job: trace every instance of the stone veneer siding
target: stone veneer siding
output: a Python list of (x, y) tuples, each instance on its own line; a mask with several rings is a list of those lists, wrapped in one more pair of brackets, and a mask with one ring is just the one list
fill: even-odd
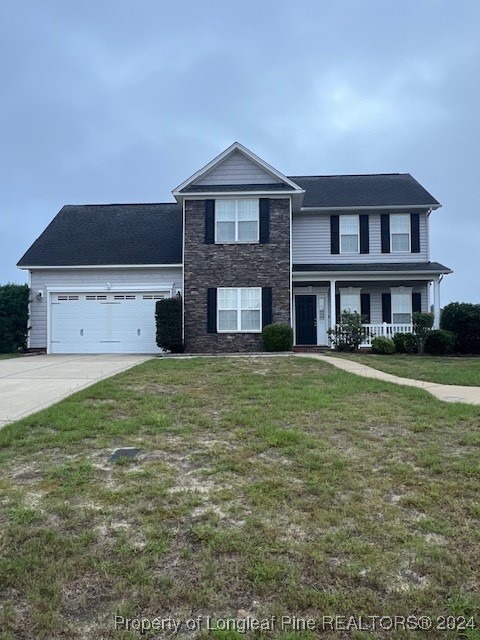
[(205, 229), (205, 200), (186, 200), (185, 205), (184, 291), (185, 350), (190, 353), (212, 353), (245, 352), (262, 350), (261, 333), (207, 333), (207, 289), (223, 287), (272, 287), (272, 322), (291, 324), (290, 307), (291, 264), (290, 259), (290, 198), (274, 199), (270, 200), (270, 242), (265, 244), (208, 244), (204, 243)]

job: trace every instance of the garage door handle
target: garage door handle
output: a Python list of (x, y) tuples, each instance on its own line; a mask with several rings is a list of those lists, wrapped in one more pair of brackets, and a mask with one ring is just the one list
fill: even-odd
[(80, 335), (83, 336), (84, 332), (84, 330), (82, 329), (80, 329)]
[(137, 329), (137, 336), (140, 336), (141, 332), (141, 330), (139, 329)]

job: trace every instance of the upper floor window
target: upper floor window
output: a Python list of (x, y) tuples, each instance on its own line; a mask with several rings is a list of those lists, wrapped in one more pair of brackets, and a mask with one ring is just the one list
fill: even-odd
[(219, 243), (254, 242), (259, 242), (259, 199), (218, 199), (215, 204), (215, 241)]
[(262, 288), (218, 288), (217, 293), (218, 298), (217, 307), (217, 328), (218, 332), (256, 332), (261, 331)]
[(359, 253), (359, 217), (356, 215), (340, 215), (340, 253)]
[(390, 214), (390, 221), (391, 249), (392, 252), (410, 252), (410, 234), (411, 230), (410, 225), (410, 214)]

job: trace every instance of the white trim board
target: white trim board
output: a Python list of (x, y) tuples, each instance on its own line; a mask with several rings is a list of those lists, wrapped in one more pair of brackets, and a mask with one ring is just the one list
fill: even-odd
[(132, 284), (126, 283), (122, 283), (120, 284), (112, 284), (109, 288), (105, 284), (99, 285), (101, 284), (86, 286), (64, 286), (58, 285), (46, 287), (47, 293), (59, 293), (63, 292), (67, 293), (80, 292), (78, 293), (99, 292), (130, 292), (163, 291), (172, 292), (175, 283), (163, 283), (147, 285)]

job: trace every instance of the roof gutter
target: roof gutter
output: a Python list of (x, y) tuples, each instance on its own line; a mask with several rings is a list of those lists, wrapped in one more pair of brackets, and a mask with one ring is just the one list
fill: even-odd
[(183, 268), (183, 263), (175, 263), (173, 264), (121, 264), (99, 265), (22, 265), (18, 264), (16, 265), (19, 269), (26, 270), (48, 270), (79, 269), (114, 269), (157, 268)]
[(385, 211), (386, 209), (391, 210), (427, 210), (428, 212), (440, 208), (442, 204), (437, 204), (435, 205), (398, 205), (360, 206), (338, 207), (302, 207), (301, 212), (330, 211), (342, 211), (365, 210), (371, 211), (374, 210), (378, 210)]
[(293, 277), (299, 276), (304, 277), (312, 277), (313, 274), (316, 277), (324, 276), (325, 277), (344, 277), (350, 280), (357, 279), (356, 276), (369, 276), (374, 277), (378, 275), (381, 276), (415, 276), (453, 274), (452, 270), (445, 271), (433, 270), (411, 271), (354, 271), (348, 272), (347, 271), (331, 271), (293, 271)]

